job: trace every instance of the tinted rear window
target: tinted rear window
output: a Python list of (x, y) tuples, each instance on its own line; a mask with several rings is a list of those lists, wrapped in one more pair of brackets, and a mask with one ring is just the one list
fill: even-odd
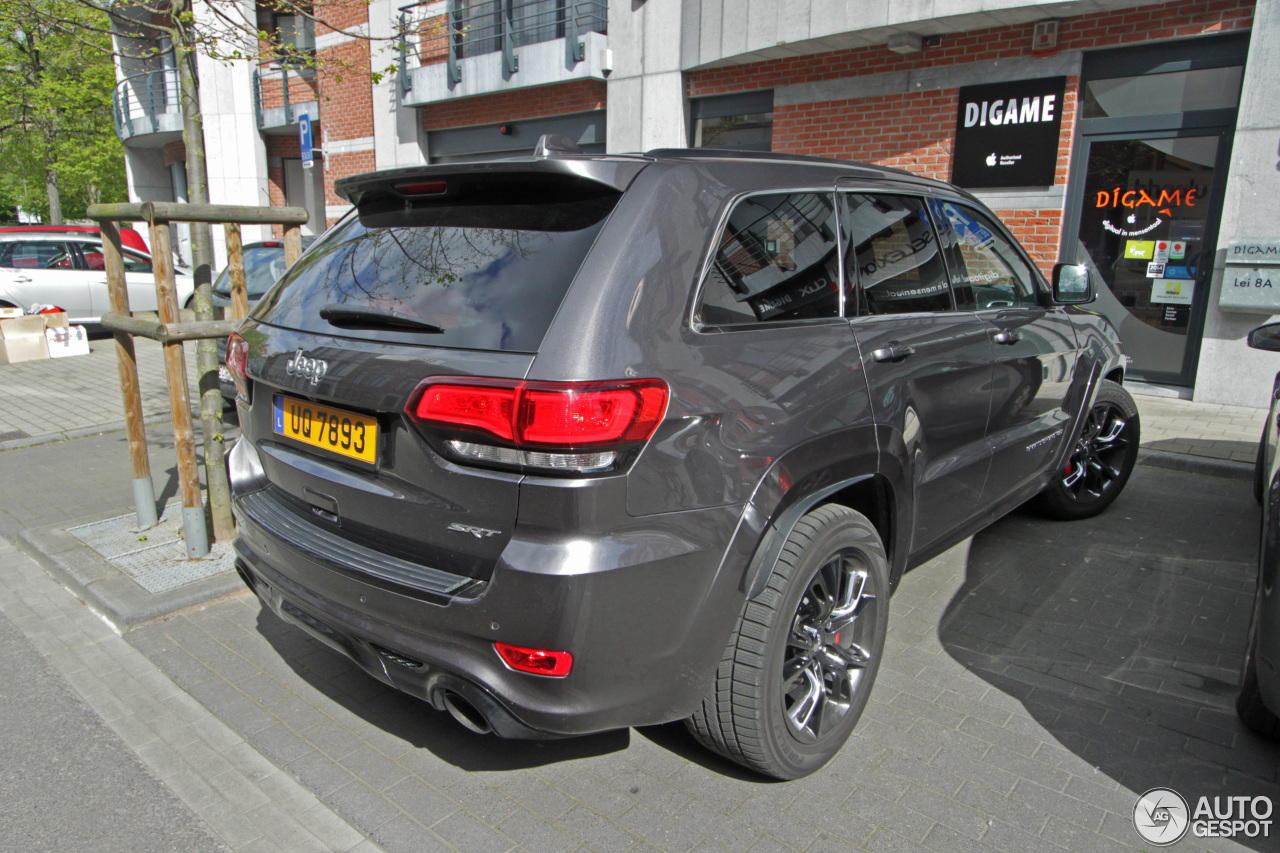
[[(318, 333), (452, 348), (536, 352), (569, 286), (618, 196), (597, 186), (506, 183), (502, 185), (453, 187), (446, 198), (415, 201), (390, 195), (363, 200), (357, 211), (334, 227), (312, 251), (303, 256), (254, 312), (254, 317), (270, 324)], [(333, 306), (389, 312), (436, 327), (438, 332), (389, 327), (334, 326), (320, 316), (321, 309)]]

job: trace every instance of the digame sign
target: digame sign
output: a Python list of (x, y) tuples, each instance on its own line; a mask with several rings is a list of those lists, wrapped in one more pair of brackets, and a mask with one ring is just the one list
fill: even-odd
[(966, 87), (960, 89), (952, 179), (958, 186), (974, 188), (1051, 186), (1055, 178), (1066, 77), (1055, 77)]

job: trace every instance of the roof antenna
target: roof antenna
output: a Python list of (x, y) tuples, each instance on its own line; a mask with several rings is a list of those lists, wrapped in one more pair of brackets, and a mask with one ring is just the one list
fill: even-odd
[(534, 148), (534, 158), (545, 158), (568, 155), (582, 155), (587, 154), (584, 150), (562, 134), (543, 134)]

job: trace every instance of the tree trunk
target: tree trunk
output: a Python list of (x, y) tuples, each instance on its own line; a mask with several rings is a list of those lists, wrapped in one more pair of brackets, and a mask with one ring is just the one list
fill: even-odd
[[(220, 389), (216, 343), (212, 338), (197, 341), (197, 368), (201, 415), (205, 446), (206, 481), (208, 485), (208, 502), (214, 541), (228, 541), (235, 536), (235, 528), (230, 503), (230, 492), (225, 460), (225, 445), (222, 420), (223, 400)], [(176, 0), (172, 7), (173, 22), (180, 36), (172, 40), (181, 93), (189, 204), (209, 204), (208, 182), (195, 52), (188, 42), (186, 29), (179, 18), (191, 8), (188, 0)], [(197, 320), (213, 320), (211, 283), (213, 256), (212, 237), (209, 223), (191, 223), (193, 273), (195, 284), (194, 306)]]
[(49, 204), (49, 219), (51, 225), (62, 225), (63, 221), (58, 174), (55, 168), (46, 168), (46, 187)]

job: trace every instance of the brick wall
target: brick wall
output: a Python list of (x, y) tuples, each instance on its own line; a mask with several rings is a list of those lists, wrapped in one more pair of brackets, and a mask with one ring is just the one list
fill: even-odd
[(167, 167), (176, 162), (181, 162), (185, 163), (186, 159), (185, 145), (183, 141), (177, 141), (164, 144), (162, 149), (164, 164)]
[(416, 25), (417, 34), (419, 38), (418, 57), (420, 66), (425, 66), (441, 63), (447, 61), (448, 51), (447, 16), (438, 16), (426, 19)]
[[(959, 88), (775, 107), (773, 135), (773, 150), (866, 161), (944, 180), (950, 179)], [(686, 78), (690, 97), (939, 66), (1030, 56), (1030, 24), (942, 36), (941, 46), (903, 57), (878, 46), (694, 72)], [(1172, 2), (1109, 14), (1061, 20), (1059, 50), (1089, 49), (1249, 28), (1254, 4), (1243, 0), (1211, 0), (1207, 2)], [(1057, 259), (1063, 220), (1061, 209), (996, 210), (1046, 273)], [(1069, 77), (1063, 107), (1055, 186), (1067, 183), (1074, 133), (1079, 77)]]
[(554, 85), (492, 94), (434, 104), (423, 110), (423, 128), (429, 131), (559, 115), (565, 115), (606, 108), (606, 83), (595, 80), (579, 80)]
[[(331, 145), (342, 141), (371, 139), (374, 134), (373, 104), (370, 80), (371, 63), (369, 41), (355, 39), (316, 51), (320, 66), (317, 75), (321, 123), (312, 130), (317, 147), (324, 141)], [(338, 179), (374, 169), (374, 153), (370, 145), (370, 150), (345, 153), (331, 153), (323, 163), (326, 205), (346, 204), (331, 188)], [(326, 19), (338, 26), (349, 29), (367, 23), (367, 6), (358, 2), (340, 8), (327, 6)], [(317, 37), (333, 32), (330, 28), (317, 24)], [(331, 225), (337, 219), (329, 219), (327, 224)]]

